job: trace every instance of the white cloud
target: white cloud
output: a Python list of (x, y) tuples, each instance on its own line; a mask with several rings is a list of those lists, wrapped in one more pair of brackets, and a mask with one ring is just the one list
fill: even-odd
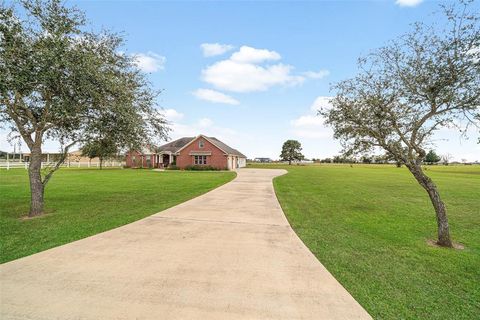
[(334, 97), (324, 96), (318, 96), (312, 104), (310, 108), (310, 110), (316, 113), (320, 110), (323, 109), (331, 109), (332, 105), (330, 100)]
[(208, 89), (198, 89), (193, 92), (194, 96), (199, 99), (216, 103), (220, 103), (234, 105), (238, 105), (239, 101), (230, 96), (214, 90)]
[(164, 114), (167, 120), (172, 121), (176, 121), (181, 120), (184, 116), (184, 114), (179, 112), (174, 109), (165, 109), (164, 112)]
[(166, 58), (153, 52), (149, 52), (145, 53), (140, 53), (134, 54), (134, 59), (136, 64), (139, 68), (141, 70), (144, 72), (156, 72), (160, 70), (163, 70), (166, 62)]
[(246, 46), (242, 46), (239, 51), (232, 54), (230, 60), (241, 63), (259, 63), (270, 60), (280, 60), (281, 56), (277, 52), (264, 49), (257, 49), (252, 47)]
[(331, 97), (325, 96), (318, 96), (315, 100), (310, 107), (308, 114), (303, 115), (291, 121), (290, 124), (292, 128), (292, 133), (296, 136), (300, 138), (314, 139), (325, 138), (331, 138), (333, 135), (333, 131), (324, 124), (324, 118), (318, 114), (318, 110), (331, 107), (331, 102), (330, 104)]
[(212, 126), (213, 125), (213, 121), (211, 119), (207, 118), (203, 118), (198, 121), (198, 127), (203, 128), (208, 128)]
[(221, 55), (233, 49), (235, 47), (231, 45), (230, 45), (215, 43), (204, 43), (200, 45), (200, 46), (205, 57), (209, 57), (214, 56)]
[(227, 59), (221, 60), (208, 66), (202, 70), (202, 80), (218, 89), (227, 91), (244, 93), (251, 92), (265, 91), (274, 86), (292, 86), (299, 85), (309, 78), (316, 79), (321, 79), (329, 74), (329, 70), (309, 71), (299, 74), (293, 74), (294, 67), (290, 65), (277, 62), (281, 59), (280, 54), (274, 51), (263, 49), (259, 49), (247, 46), (243, 46)]
[(264, 91), (275, 85), (294, 85), (302, 83), (304, 79), (303, 77), (290, 75), (293, 67), (288, 65), (278, 64), (267, 66), (262, 66), (249, 63), (242, 63), (231, 60), (222, 60), (208, 67), (202, 71), (202, 76), (203, 80), (217, 88), (234, 92), (245, 92)]
[(396, 2), (395, 3), (400, 6), (405, 6), (412, 7), (416, 6), (422, 2), (424, 1), (422, 0), (396, 0)]
[(309, 78), (316, 79), (321, 79), (328, 76), (330, 73), (330, 71), (326, 70), (321, 70), (317, 72), (311, 71), (304, 72), (303, 75)]
[(319, 126), (323, 125), (323, 120), (320, 116), (314, 115), (303, 115), (305, 116), (300, 116), (300, 117), (291, 121), (291, 124), (295, 127), (301, 127), (299, 128), (306, 127), (312, 127)]

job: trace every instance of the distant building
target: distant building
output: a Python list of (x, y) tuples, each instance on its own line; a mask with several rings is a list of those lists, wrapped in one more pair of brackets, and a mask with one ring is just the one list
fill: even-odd
[(255, 157), (254, 162), (267, 163), (273, 162), (274, 161), (270, 158), (258, 157), (260, 158), (256, 158)]
[[(100, 163), (99, 158), (95, 157), (96, 158), (91, 158), (82, 155), (82, 150), (75, 150), (77, 151), (72, 151), (68, 153), (65, 159), (64, 163), (68, 164), (75, 163), (86, 163), (95, 164)], [(56, 162), (61, 159), (62, 153), (58, 152), (51, 152), (49, 153), (42, 153), (42, 162)], [(30, 162), (31, 153), (22, 153), (22, 160), (25, 162)], [(123, 161), (122, 157), (117, 157), (116, 161)]]

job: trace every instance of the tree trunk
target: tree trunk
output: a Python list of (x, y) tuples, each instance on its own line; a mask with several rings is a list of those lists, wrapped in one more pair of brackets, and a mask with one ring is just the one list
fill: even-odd
[(31, 202), (29, 216), (30, 217), (38, 216), (43, 214), (44, 202), (44, 186), (42, 182), (41, 171), (42, 154), (41, 147), (35, 146), (31, 151), (30, 163), (29, 168), (29, 174), (31, 197)]
[(290, 160), (289, 160), (289, 164), (290, 166), (292, 161)]
[(447, 215), (446, 207), (444, 203), (441, 199), (437, 187), (429, 177), (425, 175), (422, 169), (419, 165), (409, 165), (408, 167), (411, 172), (422, 187), (427, 191), (436, 213), (437, 224), (438, 228), (438, 237), (437, 244), (441, 246), (448, 247), (453, 247), (449, 232), (449, 227)]
[(99, 157), (99, 166), (100, 170), (102, 170), (103, 164), (103, 158), (101, 157)]

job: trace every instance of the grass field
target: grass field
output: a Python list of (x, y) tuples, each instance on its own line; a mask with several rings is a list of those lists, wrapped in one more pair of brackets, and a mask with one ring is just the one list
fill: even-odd
[(175, 171), (157, 172), (149, 170), (115, 169), (62, 169), (55, 174), (47, 186), (45, 196), (47, 216), (30, 219), (22, 219), (29, 211), (29, 192), (27, 171), (23, 169), (13, 169), (8, 171), (0, 169), (0, 225), (1, 235), (0, 262), (6, 262), (117, 227), (150, 215), (199, 195), (233, 179), (235, 175), (233, 172), (185, 172)]
[[(301, 239), (327, 268), (375, 319), (480, 319), (480, 166), (429, 166), (427, 172), (436, 182), (447, 205), (453, 239), (465, 245), (464, 250), (438, 248), (427, 245), (427, 239), (436, 239), (436, 224), (433, 210), (427, 195), (405, 168), (396, 168), (392, 166), (369, 165), (318, 165), (312, 166), (281, 166), (290, 172), (274, 180), (275, 189), (280, 202), (292, 226)], [(280, 167), (269, 165), (262, 167)]]

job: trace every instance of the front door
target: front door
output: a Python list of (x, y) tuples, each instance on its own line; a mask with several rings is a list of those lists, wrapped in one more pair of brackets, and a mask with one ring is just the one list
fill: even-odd
[(163, 162), (162, 160), (163, 166), (164, 168), (165, 166), (165, 168), (169, 166), (170, 155), (166, 154), (165, 154), (161, 157), (163, 157)]

